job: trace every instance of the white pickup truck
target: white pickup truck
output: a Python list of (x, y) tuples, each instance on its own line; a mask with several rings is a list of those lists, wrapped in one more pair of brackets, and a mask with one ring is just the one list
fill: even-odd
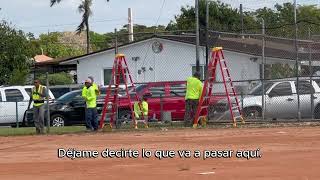
[[(10, 125), (15, 126), (16, 124), (16, 112), (18, 110), (18, 122), (21, 123), (23, 122), (23, 118), (24, 114), (28, 107), (30, 96), (32, 89), (33, 86), (0, 86), (0, 124), (3, 125)], [(54, 100), (55, 99), (53, 94), (52, 94), (50, 90), (49, 93), (50, 99)], [(32, 104), (31, 103), (30, 108), (32, 108)], [(16, 109), (16, 104), (17, 106), (17, 110)]]
[[(313, 114), (315, 119), (320, 119), (320, 79), (313, 79), (311, 84), (308, 78), (299, 78), (299, 88), (297, 88), (297, 81), (293, 78), (289, 79), (266, 81), (264, 86), (265, 90), (264, 101), (265, 99), (265, 117), (272, 119), (293, 119), (297, 118), (298, 104), (298, 99), (297, 92), (299, 92), (301, 118), (310, 119)], [(262, 85), (261, 83), (254, 88), (253, 88), (249, 94), (243, 98), (239, 105), (242, 107), (244, 116), (247, 119), (260, 119), (262, 115)], [(227, 120), (230, 118), (229, 107), (226, 99), (224, 99), (215, 104), (215, 114), (219, 117), (225, 116)], [(239, 100), (242, 97), (238, 97)]]

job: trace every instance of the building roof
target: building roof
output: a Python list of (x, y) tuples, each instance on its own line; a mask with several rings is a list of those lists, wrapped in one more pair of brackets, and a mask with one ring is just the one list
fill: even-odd
[[(248, 54), (256, 56), (262, 56), (262, 37), (254, 36), (246, 36), (243, 38), (235, 35), (231, 36), (222, 36), (221, 33), (209, 32), (209, 39), (208, 43), (209, 47), (215, 47), (220, 46), (224, 49), (230, 51)], [(279, 58), (285, 60), (296, 60), (295, 41), (292, 39), (279, 38), (267, 36), (265, 38), (265, 57), (274, 58)], [(320, 61), (320, 43), (312, 43), (312, 45), (310, 41), (300, 40), (297, 41), (298, 47), (298, 56), (299, 60), (304, 61), (311, 59), (313, 61)], [(196, 39), (194, 35), (155, 35), (145, 39), (124, 44), (118, 46), (121, 47), (147, 40), (154, 38), (158, 38), (168, 40), (195, 45), (196, 45)], [(87, 54), (79, 56), (64, 59), (59, 62), (61, 63), (66, 63), (71, 61), (77, 59), (107, 51), (114, 49), (114, 47), (104, 49)], [(205, 36), (200, 36), (200, 46), (205, 47), (206, 45)]]
[(40, 66), (55, 65), (59, 65), (60, 63), (61, 62), (65, 60), (70, 58), (71, 57), (67, 57), (65, 58), (57, 58), (45, 61), (40, 62), (36, 62), (35, 64), (36, 66)]
[(34, 58), (36, 62), (43, 62), (48, 61), (54, 59), (52, 58), (47, 56), (42, 54), (43, 55), (36, 55)]

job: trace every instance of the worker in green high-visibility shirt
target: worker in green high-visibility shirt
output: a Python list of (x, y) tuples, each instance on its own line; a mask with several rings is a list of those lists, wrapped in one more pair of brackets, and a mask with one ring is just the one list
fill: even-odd
[(33, 114), (33, 118), (37, 134), (44, 134), (44, 113), (45, 115), (44, 102), (46, 96), (47, 96), (46, 92), (46, 88), (40, 84), (40, 80), (36, 79), (35, 81), (34, 79), (34, 87), (32, 88), (31, 97), (30, 95), (29, 106), (33, 100), (33, 110), (34, 110)]
[[(144, 95), (140, 101), (139, 102), (135, 102), (134, 105), (134, 112), (136, 120), (144, 119), (142, 120), (144, 120), (145, 127), (147, 128), (148, 126), (147, 121), (148, 123), (148, 108), (147, 95)], [(136, 121), (135, 126), (136, 130), (137, 128), (137, 121)], [(141, 106), (141, 110), (140, 108)]]
[[(100, 94), (100, 90), (99, 86), (95, 83), (94, 82), (94, 78), (91, 76), (89, 76), (88, 79), (92, 81), (89, 82), (91, 82), (90, 85), (91, 83), (90, 88), (92, 85), (93, 90), (94, 89), (96, 96), (99, 96)], [(82, 97), (85, 97), (87, 93), (87, 91), (88, 89), (86, 85), (85, 85), (82, 90)], [(88, 131), (92, 131), (90, 130), (94, 129), (93, 126), (90, 126), (90, 123), (86, 123), (86, 127)], [(88, 116), (86, 115), (88, 112), (86, 107), (85, 116), (86, 117)]]
[(201, 81), (200, 80), (200, 74), (199, 72), (195, 72), (191, 78), (190, 76), (187, 80), (187, 83), (185, 99), (185, 113), (184, 120), (185, 126), (192, 126), (193, 124), (193, 120), (198, 106), (199, 100), (200, 99), (203, 87), (203, 85)]
[(85, 82), (85, 87), (82, 92), (82, 96), (86, 102), (86, 113), (85, 111), (86, 117), (86, 123), (87, 131), (96, 131), (98, 130), (98, 126), (97, 115), (98, 115), (96, 106), (97, 106), (96, 100), (97, 98), (95, 89), (92, 85), (92, 83), (91, 79), (88, 78)]

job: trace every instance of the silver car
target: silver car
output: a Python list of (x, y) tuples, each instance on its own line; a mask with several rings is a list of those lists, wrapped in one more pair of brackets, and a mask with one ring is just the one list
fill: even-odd
[[(295, 80), (285, 80), (279, 81), (268, 81), (264, 83), (265, 88), (265, 93), (264, 97), (265, 103), (265, 118), (280, 119), (288, 119), (297, 118), (298, 106), (297, 85)], [(299, 79), (299, 90), (300, 108), (301, 118), (311, 118), (313, 114), (316, 119), (320, 118), (320, 88), (318, 84), (318, 80), (312, 80), (312, 87), (308, 79)], [(246, 119), (257, 119), (261, 118), (262, 114), (262, 84), (260, 83), (254, 88), (242, 99), (238, 95), (239, 104), (245, 118)], [(230, 115), (228, 103), (226, 99), (225, 99), (218, 102), (215, 106), (215, 117), (219, 116), (218, 119), (230, 119)], [(235, 98), (231, 98), (234, 105), (235, 103)]]

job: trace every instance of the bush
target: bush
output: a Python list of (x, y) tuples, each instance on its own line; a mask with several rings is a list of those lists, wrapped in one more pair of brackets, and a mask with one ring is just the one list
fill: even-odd
[(9, 79), (9, 80), (8, 84), (12, 86), (13, 85), (25, 85), (27, 76), (29, 72), (28, 69), (14, 69)]
[[(71, 84), (73, 83), (73, 79), (71, 75), (67, 73), (63, 72), (59, 73), (51, 74), (48, 75), (49, 85), (66, 85)], [(46, 75), (41, 75), (39, 78), (39, 79), (44, 86), (46, 83)]]

